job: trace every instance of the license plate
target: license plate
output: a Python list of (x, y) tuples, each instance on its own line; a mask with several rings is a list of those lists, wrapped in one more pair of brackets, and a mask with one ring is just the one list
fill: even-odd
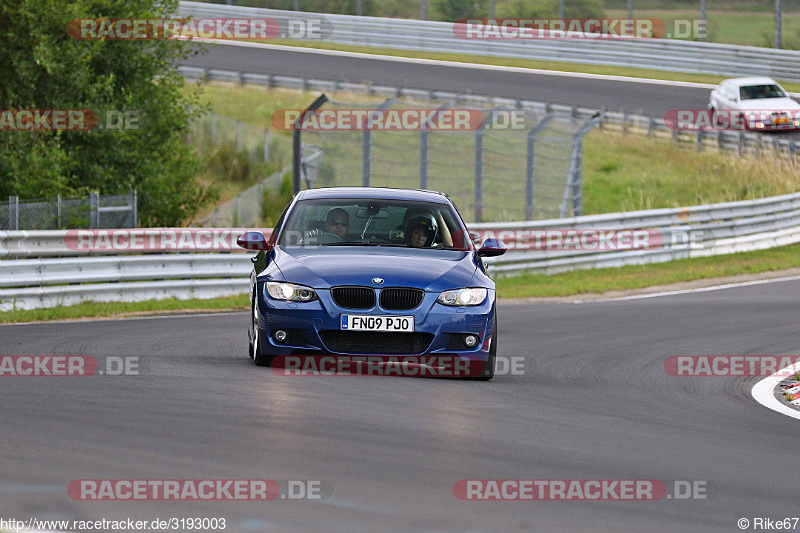
[(787, 124), (789, 123), (789, 119), (784, 117), (782, 118), (777, 118), (775, 121), (776, 124)]
[(414, 316), (383, 316), (361, 315), (341, 315), (341, 330), (366, 331), (391, 332), (414, 332)]

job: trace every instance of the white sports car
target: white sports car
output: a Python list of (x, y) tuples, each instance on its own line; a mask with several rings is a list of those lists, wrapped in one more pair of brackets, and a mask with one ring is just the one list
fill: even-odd
[(800, 105), (787, 95), (786, 91), (775, 81), (766, 77), (744, 77), (725, 80), (711, 92), (708, 107), (717, 122), (726, 121), (730, 123), (741, 121), (746, 129), (757, 130), (780, 130), (800, 128)]

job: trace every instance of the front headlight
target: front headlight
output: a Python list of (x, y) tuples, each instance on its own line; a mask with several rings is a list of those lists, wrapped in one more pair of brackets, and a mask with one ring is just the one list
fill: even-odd
[(281, 282), (267, 282), (266, 287), (266, 291), (271, 298), (278, 300), (282, 300), (306, 302), (314, 300), (318, 297), (314, 290), (305, 286)]
[(462, 289), (449, 290), (441, 293), (437, 299), (437, 302), (448, 306), (473, 306), (482, 304), (486, 300), (488, 292), (486, 288), (464, 288)]

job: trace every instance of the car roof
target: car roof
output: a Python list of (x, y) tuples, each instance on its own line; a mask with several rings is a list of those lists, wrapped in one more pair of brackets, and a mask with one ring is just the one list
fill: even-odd
[(448, 203), (446, 194), (440, 192), (427, 190), (374, 187), (334, 187), (330, 188), (305, 189), (298, 194), (298, 199), (366, 198), (373, 199), (409, 200), (433, 202), (436, 203)]
[(724, 81), (726, 82), (730, 82), (740, 87), (744, 86), (753, 85), (777, 84), (777, 82), (771, 78), (760, 76), (755, 76), (753, 77), (747, 77), (733, 78)]

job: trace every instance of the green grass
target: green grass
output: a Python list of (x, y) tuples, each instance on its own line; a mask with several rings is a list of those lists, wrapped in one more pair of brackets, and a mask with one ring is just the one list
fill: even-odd
[[(774, 12), (747, 12), (724, 10), (707, 11), (707, 37), (709, 42), (764, 47), (772, 48), (774, 44)], [(689, 20), (701, 18), (699, 10), (634, 9), (634, 18), (653, 18), (663, 20), (668, 30), (674, 27), (673, 21), (677, 19)], [(796, 13), (784, 13), (782, 19), (782, 42), (783, 48), (796, 49), (800, 48), (800, 15)], [(606, 17), (614, 17), (627, 18), (627, 9), (619, 10), (606, 10)]]
[(47, 321), (105, 317), (128, 316), (159, 312), (187, 310), (191, 311), (204, 310), (221, 310), (236, 309), (247, 310), (249, 306), (247, 294), (209, 299), (180, 300), (176, 299), (152, 300), (141, 302), (119, 302), (97, 303), (89, 302), (68, 306), (60, 306), (43, 309), (0, 311), (0, 323)]
[(566, 296), (622, 290), (629, 290), (696, 280), (783, 270), (800, 266), (800, 246), (792, 245), (767, 250), (691, 259), (683, 259), (657, 264), (573, 271), (551, 275), (528, 273), (496, 280), (499, 297), (514, 298), (547, 297)]
[(800, 189), (800, 171), (787, 160), (768, 156), (756, 157), (740, 157), (733, 154), (719, 153), (714, 147), (697, 154), (694, 145), (678, 145), (670, 140), (644, 137), (640, 135), (624, 135), (594, 130), (585, 138), (583, 151), (583, 206), (585, 214), (591, 214), (694, 205), (752, 199), (796, 192)]

